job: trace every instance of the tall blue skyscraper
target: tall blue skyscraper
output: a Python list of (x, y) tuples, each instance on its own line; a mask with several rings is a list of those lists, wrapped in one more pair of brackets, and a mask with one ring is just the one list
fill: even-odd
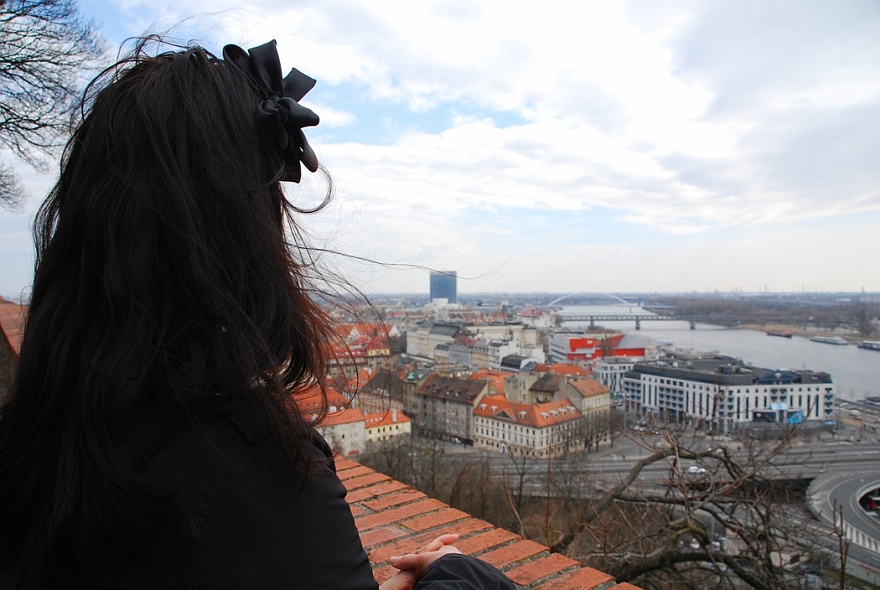
[(457, 271), (430, 271), (430, 300), (441, 299), (447, 299), (448, 303), (457, 303)]

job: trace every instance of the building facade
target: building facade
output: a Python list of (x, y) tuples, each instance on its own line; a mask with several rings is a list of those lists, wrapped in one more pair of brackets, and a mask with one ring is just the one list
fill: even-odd
[(592, 368), (592, 372), (594, 379), (607, 388), (614, 394), (621, 394), (624, 390), (624, 378), (627, 373), (631, 371), (637, 362), (645, 359), (639, 359), (623, 357), (621, 358), (606, 358), (596, 362)]
[(640, 359), (649, 358), (647, 351), (652, 348), (650, 341), (640, 337), (628, 335), (616, 332), (591, 332), (562, 329), (551, 334), (548, 345), (550, 362), (583, 364), (606, 358), (619, 357), (626, 357)]
[(571, 452), (584, 449), (583, 416), (569, 400), (555, 401), (539, 404), (522, 404), (511, 402), (501, 396), (484, 397), (474, 410), (474, 447), (520, 456), (553, 458)]
[(405, 394), (403, 381), (399, 375), (389, 369), (381, 369), (370, 377), (368, 381), (359, 388), (355, 399), (356, 403), (366, 415), (380, 413), (393, 409), (403, 410), (405, 406)]
[[(427, 322), (407, 331), (406, 351), (409, 356), (433, 360), (435, 356), (435, 349), (440, 345), (448, 345), (454, 341), (455, 337), (464, 333), (465, 328), (461, 324), (434, 322)], [(443, 351), (448, 351), (448, 347)]]
[(440, 299), (444, 299), (451, 304), (457, 303), (457, 271), (430, 271), (430, 300), (433, 301)]
[(565, 389), (557, 395), (557, 399), (564, 397), (573, 402), (582, 413), (584, 422), (584, 436), (587, 449), (595, 448), (611, 442), (611, 391), (593, 378), (582, 378), (568, 381)]
[(366, 447), (366, 433), (364, 416), (359, 408), (347, 407), (345, 408), (332, 408), (316, 428), (334, 452), (347, 456), (357, 456), (364, 452)]
[(655, 361), (637, 363), (624, 379), (625, 392), (629, 400), (637, 400), (643, 411), (649, 414), (663, 414), (668, 419), (688, 418), (705, 424), (714, 431), (728, 433), (749, 423), (766, 422), (797, 424), (804, 421), (829, 421), (834, 419), (835, 387), (829, 374), (808, 370), (787, 370), (765, 369), (747, 365), (738, 359), (713, 355), (700, 356), (674, 355)]
[(473, 418), (475, 405), (487, 394), (489, 387), (488, 382), (448, 376), (432, 373), (419, 387), (417, 393), (419, 402), (418, 435), (467, 444), (473, 444)]
[(366, 439), (366, 444), (384, 442), (393, 440), (400, 436), (408, 437), (411, 433), (411, 421), (403, 412), (393, 408), (387, 411), (364, 415)]

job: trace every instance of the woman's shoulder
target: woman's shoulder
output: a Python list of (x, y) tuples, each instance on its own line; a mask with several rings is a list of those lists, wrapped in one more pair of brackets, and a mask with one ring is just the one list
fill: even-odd
[(357, 590), (376, 587), (347, 502), (345, 488), (333, 471), (331, 450), (317, 433), (305, 433), (297, 440), (301, 461), (294, 463), (280, 449), (262, 407), (239, 400), (225, 400), (193, 425), (191, 421), (172, 429), (145, 471), (151, 483), (171, 489), (189, 517), (192, 545), (184, 549), (191, 557), (186, 575), (194, 587), (227, 588), (254, 587), (328, 587)]
[(281, 444), (295, 445), (305, 463), (326, 459), (323, 440), (313, 431), (301, 433), (287, 441), (284, 436), (274, 430), (270, 420), (271, 407), (244, 395), (215, 396), (211, 395), (185, 408), (173, 403), (157, 403), (144, 410), (130, 428), (130, 451), (137, 474), (145, 484), (170, 491), (181, 498), (195, 492), (195, 488), (209, 488), (225, 477), (230, 469), (258, 458), (280, 468), (285, 462), (287, 468), (294, 468), (292, 458), (295, 454), (282, 451)]
[(171, 565), (184, 586), (230, 588), (256, 583), (255, 587), (279, 587), (311, 579), (320, 586), (319, 577), (340, 574), (339, 588), (373, 588), (372, 575), (345, 500), (345, 488), (333, 472), (330, 449), (319, 435), (308, 433), (298, 439), (301, 462), (294, 464), (281, 450), (261, 406), (244, 400), (220, 400), (196, 420), (184, 419), (166, 411), (153, 411), (154, 417), (144, 422), (156, 426), (141, 462), (140, 475), (146, 485), (168, 494), (175, 509), (183, 516), (183, 527), (173, 541), (178, 556)]

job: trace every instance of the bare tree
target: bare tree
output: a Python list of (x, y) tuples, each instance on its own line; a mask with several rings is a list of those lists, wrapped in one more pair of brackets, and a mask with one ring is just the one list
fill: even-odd
[(23, 190), (14, 171), (0, 160), (0, 205), (12, 210), (17, 209), (22, 205), (23, 197)]
[[(102, 53), (103, 43), (94, 24), (81, 16), (73, 0), (0, 0), (0, 147), (5, 148), (29, 164), (39, 169), (45, 168), (45, 159), (65, 140), (84, 85), (83, 73), (91, 68)], [(10, 169), (4, 165), (0, 171), (0, 205), (11, 207), (22, 200), (21, 186)]]
[(834, 555), (845, 568), (848, 544), (837, 523), (837, 551), (827, 545), (828, 532), (812, 520), (803, 491), (807, 480), (799, 475), (803, 454), (788, 455), (798, 430), (777, 431), (779, 438), (744, 435), (740, 440), (708, 438), (677, 421), (658, 427), (661, 439), (630, 437), (629, 444), (642, 446), (641, 459), (622, 475), (602, 475), (585, 452), (566, 452), (552, 459), (474, 452), (451, 457), (430, 440), (384, 447), (371, 464), (433, 496), (527, 538), (537, 540), (586, 564), (645, 589), (753, 588), (763, 590), (778, 590), (799, 587), (805, 573)]
[(845, 523), (843, 515), (843, 506), (838, 506), (836, 500), (833, 504), (833, 528), (832, 535), (837, 541), (837, 557), (839, 560), (838, 590), (846, 590), (846, 570), (850, 544), (850, 540), (847, 538), (845, 530)]
[[(607, 493), (594, 499), (583, 512), (582, 527), (569, 547), (568, 554), (615, 577), (619, 581), (628, 581), (645, 588), (749, 587), (764, 590), (793, 588), (801, 561), (819, 543), (816, 535), (805, 524), (811, 517), (788, 487), (775, 484), (775, 477), (784, 477), (785, 451), (790, 447), (791, 437), (773, 441), (748, 439), (734, 445), (708, 449), (669, 429), (662, 447), (643, 459)], [(646, 470), (653, 470), (652, 478), (638, 479)], [(656, 465), (662, 465), (662, 481), (658, 483)]]

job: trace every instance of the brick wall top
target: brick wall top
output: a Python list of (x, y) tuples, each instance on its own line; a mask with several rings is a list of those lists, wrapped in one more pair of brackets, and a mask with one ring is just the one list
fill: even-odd
[(5, 300), (0, 296), (0, 338), (5, 338), (15, 357), (20, 357), (20, 350), (24, 327), (25, 316), (27, 308), (17, 303)]
[(463, 552), (477, 557), (497, 567), (522, 589), (563, 590), (639, 590), (628, 583), (617, 584), (611, 576), (559, 554), (550, 553), (547, 547), (525, 539), (431, 498), (398, 481), (348, 459), (336, 457), (337, 473), (348, 491), (347, 497), (364, 547), (368, 554), (377, 580), (382, 583), (397, 571), (386, 561), (393, 555), (400, 555), (418, 548), (442, 533), (456, 533), (461, 536), (455, 545)]

